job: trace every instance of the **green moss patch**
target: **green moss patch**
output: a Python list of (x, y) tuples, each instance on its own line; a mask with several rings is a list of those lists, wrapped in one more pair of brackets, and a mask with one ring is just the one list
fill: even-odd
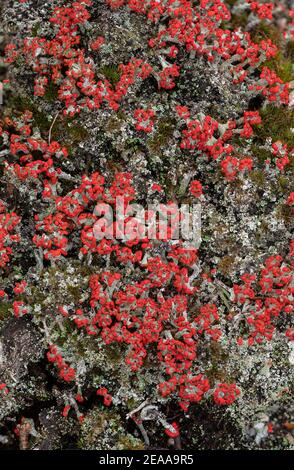
[(294, 145), (294, 133), (290, 130), (293, 126), (294, 118), (294, 110), (288, 109), (284, 107), (277, 107), (273, 105), (270, 105), (265, 108), (260, 110), (260, 114), (262, 119), (262, 124), (255, 126), (255, 137), (258, 143), (262, 143), (268, 138), (272, 138), (273, 142), (277, 141), (281, 141), (289, 146), (290, 150)]

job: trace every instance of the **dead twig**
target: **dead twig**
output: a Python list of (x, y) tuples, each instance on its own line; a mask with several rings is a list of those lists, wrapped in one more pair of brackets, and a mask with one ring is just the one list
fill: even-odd
[(60, 111), (59, 111), (54, 118), (49, 130), (48, 139), (49, 146), (51, 143), (52, 131), (56, 121), (60, 113)]

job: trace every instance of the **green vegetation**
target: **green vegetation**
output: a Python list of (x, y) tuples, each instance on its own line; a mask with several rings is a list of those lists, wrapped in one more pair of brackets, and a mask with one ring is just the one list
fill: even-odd
[(282, 51), (279, 51), (274, 58), (271, 59), (267, 61), (262, 64), (262, 67), (267, 67), (274, 71), (283, 81), (283, 82), (287, 82), (291, 81), (294, 77), (293, 76), (293, 66), (291, 60), (286, 59), (281, 52)]
[(294, 147), (294, 134), (291, 129), (293, 127), (294, 117), (294, 110), (283, 107), (278, 107), (274, 105), (270, 105), (260, 110), (260, 114), (262, 119), (262, 124), (255, 126), (255, 138), (258, 143), (263, 143), (268, 138), (272, 138), (273, 142), (277, 141), (281, 141), (289, 146), (289, 150)]
[(33, 26), (31, 30), (31, 33), (33, 37), (37, 37), (39, 35), (40, 27), (41, 27), (40, 22), (36, 22)]
[(121, 75), (121, 73), (117, 66), (113, 65), (107, 65), (109, 66), (104, 66), (100, 69), (100, 73), (104, 75), (105, 77), (110, 83), (114, 88), (120, 79)]
[(157, 153), (165, 147), (169, 140), (172, 136), (176, 125), (176, 120), (172, 117), (161, 118), (157, 123), (157, 130), (154, 136), (148, 140), (148, 146), (152, 152)]
[(58, 97), (58, 86), (51, 81), (46, 87), (46, 89), (43, 99), (44, 97), (45, 101), (52, 103), (56, 102), (56, 101)]
[(269, 22), (263, 21), (262, 21), (258, 24), (257, 24), (253, 31), (251, 35), (252, 39), (255, 43), (259, 43), (263, 40), (270, 39), (275, 45), (280, 46), (281, 42), (281, 34), (278, 28), (272, 24), (267, 23)]
[(7, 318), (9, 317), (12, 310), (12, 304), (8, 302), (1, 301), (0, 306), (0, 322), (2, 322)]

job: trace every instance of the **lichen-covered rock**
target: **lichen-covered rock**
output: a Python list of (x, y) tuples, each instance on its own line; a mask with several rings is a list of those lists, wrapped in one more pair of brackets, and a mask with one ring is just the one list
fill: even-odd
[[(0, 166), (0, 447), (43, 450), (76, 448), (89, 450), (196, 449), (294, 449), (293, 242), (293, 38), (291, 34), (292, 11), (288, 1), (160, 1), (102, 0), (88, 1), (5, 0), (1, 6), (1, 79)], [(139, 204), (145, 216), (164, 207), (186, 205), (201, 208), (201, 243), (192, 247), (181, 237), (162, 236), (130, 239), (133, 226), (125, 237), (115, 237), (119, 218), (108, 215), (115, 210), (115, 198), (124, 196), (126, 204)], [(106, 214), (109, 218), (103, 229), (111, 237), (97, 238), (97, 225)]]

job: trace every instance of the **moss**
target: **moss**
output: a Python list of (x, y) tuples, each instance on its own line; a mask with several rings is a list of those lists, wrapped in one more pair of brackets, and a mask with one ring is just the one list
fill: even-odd
[(68, 286), (67, 290), (71, 297), (77, 302), (78, 302), (81, 296), (81, 291), (79, 286)]
[(67, 127), (67, 130), (70, 137), (74, 143), (85, 141), (89, 136), (88, 130), (84, 127), (80, 125), (75, 123), (76, 124)]
[(290, 206), (286, 205), (283, 202), (277, 209), (277, 218), (278, 218), (282, 219), (285, 223), (285, 225), (291, 227), (293, 220), (292, 208)]
[[(290, 82), (293, 78), (293, 71), (292, 66), (294, 51), (294, 45), (293, 48), (293, 53), (291, 49), (291, 45), (289, 45), (289, 50), (286, 49), (284, 54), (280, 49), (275, 56), (269, 60), (262, 63), (259, 68), (266, 66), (275, 71), (280, 78), (285, 82)], [(276, 45), (280, 48), (281, 47), (282, 37), (279, 29), (275, 26), (264, 21), (261, 21), (255, 28), (251, 36), (254, 42), (259, 43), (263, 40), (269, 39)]]
[[(248, 18), (250, 11), (248, 10), (246, 11), (240, 12), (237, 14), (231, 13), (231, 17), (230, 21), (223, 21), (221, 27), (224, 29), (235, 29), (239, 27), (245, 28), (248, 22)], [(238, 3), (238, 0), (226, 0), (226, 4), (230, 7), (228, 8), (232, 10), (234, 6)]]
[(104, 75), (104, 76), (110, 83), (113, 87), (119, 82), (121, 75), (121, 73), (117, 66), (113, 65), (109, 65), (107, 66), (103, 66), (99, 71), (100, 73)]
[(261, 170), (254, 170), (249, 173), (249, 177), (254, 184), (259, 188), (263, 188), (264, 187), (266, 183), (266, 179), (263, 171)]
[(58, 98), (58, 86), (51, 81), (47, 86), (46, 89), (43, 99), (48, 102), (55, 102)]
[(118, 114), (110, 117), (110, 118), (107, 122), (105, 128), (106, 132), (113, 133), (111, 132), (119, 131), (123, 125), (124, 119), (120, 119), (122, 118)]
[(32, 302), (35, 304), (41, 304), (46, 300), (47, 296), (46, 294), (37, 287), (33, 287), (32, 285), (31, 289), (30, 302)]
[[(248, 22), (248, 13), (246, 12), (241, 13), (243, 14), (232, 14), (230, 22), (230, 28), (235, 29), (239, 27), (244, 28), (245, 28)], [(229, 25), (228, 23), (226, 23), (226, 27), (228, 27)]]
[[(61, 145), (65, 145), (70, 152), (72, 144), (76, 144), (85, 140), (88, 138), (89, 134), (86, 128), (77, 123), (74, 118), (67, 118), (60, 114), (55, 121), (52, 131), (52, 140), (57, 140)], [(34, 126), (38, 127), (43, 138), (47, 140), (50, 127), (53, 121), (48, 119), (48, 115), (44, 112), (40, 111), (31, 99), (26, 96), (18, 95), (14, 95), (10, 98), (8, 106), (13, 109), (16, 109), (20, 114), (27, 110), (32, 111), (34, 118)], [(49, 102), (55, 102), (57, 97), (57, 88), (54, 84), (50, 84), (46, 91), (44, 98)]]
[(231, 7), (232, 7), (239, 1), (237, 0), (226, 0), (226, 3)]
[(12, 304), (8, 302), (1, 301), (0, 306), (0, 322), (4, 321), (4, 320), (10, 316), (12, 307)]
[(96, 441), (99, 437), (104, 431), (107, 425), (108, 418), (107, 414), (102, 412), (96, 407), (91, 413), (87, 415), (84, 421), (81, 429), (82, 433), (81, 439), (79, 443), (79, 447), (83, 449), (87, 449), (94, 448)]
[[(72, 275), (65, 271), (62, 266), (56, 267), (50, 267), (43, 270), (40, 274), (38, 284), (34, 286), (31, 286), (31, 293), (23, 298), (26, 304), (39, 305), (44, 309), (48, 309), (48, 297), (51, 302), (52, 308), (56, 308), (60, 305), (70, 304), (79, 305), (79, 301), (81, 296), (83, 287), (87, 288), (87, 284), (90, 274), (94, 271), (86, 265), (80, 265), (78, 263), (73, 264), (74, 274), (77, 280), (77, 285), (74, 284)], [(64, 318), (64, 323), (66, 328), (70, 328), (71, 332), (74, 328), (71, 322), (67, 326)], [(60, 283), (61, 279), (64, 283), (64, 289), (60, 290)]]
[(280, 46), (281, 42), (281, 34), (278, 28), (272, 24), (265, 21), (262, 21), (258, 24), (257, 24), (253, 31), (251, 35), (252, 39), (255, 43), (259, 43), (263, 40), (270, 39), (275, 45)]
[(264, 165), (265, 161), (269, 159), (270, 160), (272, 159), (272, 155), (270, 151), (261, 147), (256, 145), (252, 145), (251, 148), (252, 153), (253, 155), (261, 165)]
[(119, 439), (118, 444), (118, 450), (144, 450), (144, 445), (139, 439), (135, 438), (129, 434), (125, 435), (127, 436), (123, 436)]
[(294, 172), (294, 155), (290, 155), (292, 156), (289, 156), (290, 163), (286, 166), (286, 173), (290, 173), (293, 174)]
[(284, 82), (288, 82), (292, 80), (293, 80), (293, 68), (291, 60), (286, 59), (281, 52), (280, 50), (276, 55), (276, 56), (269, 60), (263, 63), (261, 67), (267, 67), (276, 72), (276, 73), (283, 81)]
[(127, 433), (124, 427), (124, 423), (119, 414), (109, 410), (105, 410), (100, 407), (96, 406), (89, 411), (86, 415), (80, 431), (80, 439), (78, 444), (79, 448), (87, 450), (101, 450), (118, 449), (139, 449), (140, 441)]
[(173, 135), (176, 123), (175, 119), (171, 117), (166, 117), (168, 118), (163, 118), (158, 121), (157, 126), (157, 131), (153, 137), (148, 141), (148, 146), (152, 152), (157, 153), (161, 151), (165, 147), (169, 140)]
[(290, 130), (293, 126), (294, 118), (294, 110), (283, 107), (277, 107), (273, 105), (269, 105), (259, 111), (262, 119), (262, 124), (255, 126), (255, 138), (258, 143), (264, 143), (267, 138), (272, 138), (273, 142), (281, 140), (284, 143), (288, 144), (289, 148), (292, 148), (294, 145), (294, 133)]
[(268, 223), (264, 220), (262, 220), (260, 224), (260, 231), (263, 233), (267, 233), (270, 228)]
[(278, 177), (277, 182), (278, 189), (281, 193), (286, 194), (287, 194), (291, 191), (290, 190), (291, 183), (290, 183), (288, 178), (282, 175)]
[(265, 238), (265, 236), (267, 233), (269, 229), (269, 227), (268, 223), (264, 220), (262, 220), (260, 224), (260, 226), (257, 232), (256, 233), (256, 239), (259, 241)]
[(26, 96), (19, 95), (15, 94), (16, 95), (12, 95), (9, 101), (8, 106), (16, 110), (21, 113), (27, 110), (31, 111), (34, 116), (34, 120), (35, 124), (39, 129), (42, 134), (48, 134), (49, 129), (51, 124), (46, 114), (39, 110), (36, 106), (31, 99)]
[(218, 268), (223, 275), (229, 275), (232, 271), (234, 267), (234, 263), (235, 259), (233, 256), (227, 255), (220, 260), (218, 264)]
[[(113, 174), (124, 171), (123, 170), (123, 167), (120, 162), (117, 162), (112, 160), (108, 160), (106, 164), (111, 173)], [(99, 262), (99, 257), (98, 260)]]
[(41, 26), (39, 22), (37, 22), (32, 26), (31, 33), (33, 37), (37, 37), (39, 34), (40, 28)]
[(208, 370), (206, 374), (211, 384), (214, 385), (215, 382), (219, 381), (230, 382), (230, 378), (228, 376), (225, 366), (228, 361), (229, 357), (228, 352), (227, 354), (218, 342), (212, 342), (210, 348), (210, 354), (211, 366)]
[(107, 354), (108, 359), (113, 363), (118, 363), (121, 359), (122, 356), (121, 351), (120, 345), (114, 345), (116, 346), (110, 345), (106, 352)]
[(288, 42), (286, 46), (285, 55), (287, 58), (293, 62), (294, 60), (294, 39)]
[(138, 403), (138, 401), (133, 398), (130, 398), (126, 400), (126, 403), (128, 410), (132, 410), (136, 408), (140, 403)]

